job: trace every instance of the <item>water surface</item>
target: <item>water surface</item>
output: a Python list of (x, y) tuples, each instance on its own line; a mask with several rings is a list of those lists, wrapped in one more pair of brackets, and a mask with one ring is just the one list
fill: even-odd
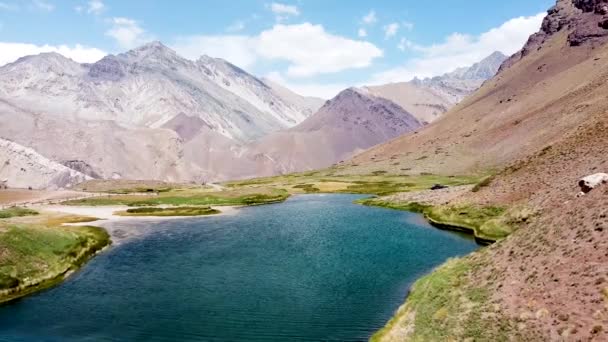
[(361, 196), (350, 195), (307, 195), (292, 197), (286, 203), (241, 209), (237, 215), (166, 221), (159, 223), (122, 223), (124, 230), (139, 229), (149, 233), (123, 243), (98, 256), (78, 273), (60, 286), (0, 307), (0, 341), (280, 341), (293, 340), (316, 341), (322, 340), (353, 341), (365, 340), (385, 324), (402, 302), (412, 281), (450, 257), (465, 254), (477, 248), (473, 240), (432, 228), (417, 214), (355, 205), (351, 202)]

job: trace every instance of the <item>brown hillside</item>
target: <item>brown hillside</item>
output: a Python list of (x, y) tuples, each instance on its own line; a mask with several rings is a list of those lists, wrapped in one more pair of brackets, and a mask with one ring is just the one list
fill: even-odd
[[(602, 28), (608, 8), (603, 0), (559, 0), (546, 19), (540, 32), (532, 37), (524, 49), (506, 62), (498, 76), (484, 85), (482, 89), (428, 128), (377, 147), (355, 158), (344, 172), (367, 172), (371, 170), (388, 169), (396, 173), (411, 168), (411, 172), (464, 173), (494, 169), (499, 172), (489, 186), (476, 193), (468, 193), (452, 201), (476, 204), (526, 208), (537, 214), (506, 239), (465, 259), (474, 265), (461, 282), (452, 286), (456, 292), (465, 289), (483, 289), (490, 293), (489, 302), (475, 313), (476, 322), (485, 328), (478, 332), (482, 340), (507, 338), (518, 341), (608, 341), (608, 185), (603, 186), (582, 197), (577, 197), (579, 177), (608, 170), (608, 45), (604, 44), (608, 31)], [(381, 339), (386, 340), (401, 340), (417, 331), (414, 312), (398, 319)], [(454, 340), (466, 339), (466, 317), (449, 317), (445, 320), (457, 325), (449, 333)], [(456, 311), (472, 317), (464, 301)], [(436, 320), (437, 328), (445, 323)]]

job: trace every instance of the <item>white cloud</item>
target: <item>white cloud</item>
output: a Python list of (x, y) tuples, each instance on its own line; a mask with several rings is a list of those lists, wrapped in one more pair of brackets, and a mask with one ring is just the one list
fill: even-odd
[(172, 47), (181, 54), (189, 58), (194, 59), (203, 54), (224, 58), (242, 67), (248, 67), (260, 60), (273, 61), (284, 61), (288, 63), (286, 74), (291, 77), (308, 77), (323, 74), (333, 73), (349, 69), (368, 67), (374, 59), (383, 55), (383, 51), (371, 43), (364, 41), (358, 41), (331, 34), (325, 31), (323, 26), (304, 23), (296, 25), (287, 25), (277, 24), (273, 28), (263, 31), (258, 36), (234, 35), (202, 36), (182, 37)]
[(273, 3), (269, 5), (270, 10), (275, 14), (276, 21), (279, 22), (286, 20), (290, 16), (299, 16), (300, 12), (297, 6), (293, 5), (289, 5), (280, 3)]
[(384, 25), (385, 39), (388, 39), (396, 35), (400, 27), (400, 24), (395, 22), (396, 23), (391, 23), (385, 26)]
[(399, 43), (397, 47), (398, 47), (399, 50), (403, 51), (413, 48), (415, 44), (406, 38), (401, 38)]
[(353, 68), (361, 68), (369, 66), (373, 59), (382, 56), (383, 52), (374, 45), (368, 42), (352, 40), (327, 33), (321, 25), (313, 25), (309, 23), (295, 25), (275, 25), (271, 30), (263, 31), (258, 38), (258, 54), (268, 59), (286, 60), (291, 63), (287, 71), (289, 76), (305, 77), (325, 73), (331, 73)]
[(358, 36), (364, 38), (362, 37), (367, 37), (367, 31), (363, 28), (359, 28), (358, 32)]
[(289, 81), (278, 72), (271, 72), (264, 77), (291, 90), (298, 94), (305, 96), (312, 96), (326, 99), (330, 99), (336, 96), (340, 92), (352, 86), (352, 84), (337, 83), (295, 82)]
[(251, 37), (242, 35), (220, 35), (216, 36), (194, 36), (178, 38), (172, 48), (181, 55), (192, 60), (198, 59), (201, 55), (205, 54), (214, 57), (224, 58), (234, 64), (244, 68), (250, 67), (256, 62), (258, 57), (256, 52), (255, 39)]
[(377, 21), (377, 19), (376, 14), (374, 10), (372, 10), (362, 18), (362, 22), (366, 24), (371, 25), (375, 24)]
[(290, 15), (297, 16), (300, 14), (299, 10), (297, 6), (278, 3), (272, 3), (270, 6), (272, 12), (276, 14)]
[(237, 20), (226, 28), (226, 31), (229, 32), (235, 32), (242, 31), (245, 27), (245, 22), (241, 20)]
[(54, 10), (55, 8), (55, 6), (51, 3), (47, 1), (43, 0), (34, 0), (32, 3), (35, 8), (41, 10), (49, 12)]
[(377, 84), (406, 81), (416, 77), (431, 77), (455, 70), (457, 68), (471, 65), (486, 57), (495, 51), (500, 51), (507, 55), (511, 55), (519, 50), (527, 40), (529, 36), (540, 28), (545, 13), (540, 13), (534, 16), (514, 18), (499, 26), (477, 36), (459, 33), (454, 33), (448, 36), (442, 43), (425, 46), (415, 44), (405, 39), (401, 41), (398, 47), (403, 50), (409, 49), (420, 54), (420, 57), (414, 58), (403, 65), (374, 75), (370, 83)]
[(24, 56), (33, 55), (45, 52), (56, 52), (81, 63), (90, 63), (98, 61), (107, 54), (103, 51), (98, 49), (85, 46), (78, 44), (72, 46), (66, 45), (60, 45), (56, 46), (50, 45), (38, 45), (23, 43), (0, 42), (0, 51), (3, 51), (0, 55), (0, 65), (13, 62), (19, 58)]
[(150, 37), (137, 21), (129, 18), (119, 17), (115, 17), (111, 19), (112, 27), (104, 33), (108, 36), (114, 38), (120, 47), (128, 49), (135, 47), (153, 39), (153, 37)]
[(88, 4), (87, 13), (92, 14), (98, 15), (102, 13), (105, 9), (105, 7), (104, 3), (100, 0), (92, 0), (88, 2)]

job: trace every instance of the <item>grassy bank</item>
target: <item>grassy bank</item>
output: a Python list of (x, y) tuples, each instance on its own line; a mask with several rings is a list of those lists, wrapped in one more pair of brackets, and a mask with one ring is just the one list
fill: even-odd
[(209, 207), (175, 207), (167, 208), (147, 207), (142, 208), (134, 208), (123, 211), (116, 212), (115, 214), (121, 216), (154, 216), (158, 217), (181, 216), (199, 216), (212, 215), (221, 213), (220, 211)]
[(433, 185), (438, 184), (449, 186), (465, 185), (478, 183), (481, 178), (480, 176), (445, 176), (429, 174), (417, 175), (390, 175), (379, 172), (368, 175), (344, 175), (336, 174), (336, 170), (329, 169), (320, 171), (304, 173), (299, 173), (279, 176), (223, 183), (227, 187), (233, 189), (253, 189), (263, 187), (268, 187), (284, 189), (291, 194), (312, 193), (344, 193), (386, 195), (401, 192), (417, 191), (430, 189)]
[(280, 202), (288, 198), (289, 194), (285, 190), (273, 188), (237, 189), (222, 191), (211, 192), (203, 188), (182, 188), (178, 189), (171, 189), (167, 191), (151, 195), (112, 195), (88, 198), (84, 199), (69, 201), (62, 203), (68, 205), (100, 206), (107, 205), (124, 205), (136, 207), (168, 205), (179, 206), (207, 206), (211, 205), (222, 206), (234, 206), (242, 205), (246, 206), (257, 205)]
[(451, 205), (435, 206), (427, 205), (414, 202), (392, 202), (377, 198), (371, 198), (357, 201), (359, 204), (371, 206), (375, 206), (421, 213), (434, 225), (439, 228), (446, 229), (460, 230), (473, 234), (478, 241), (483, 242), (491, 242), (499, 240), (507, 236), (513, 232), (516, 220), (523, 220), (523, 217), (515, 217), (512, 211), (507, 211), (506, 208), (489, 206), (485, 207), (470, 205), (459, 205), (455, 206)]
[(72, 216), (54, 216), (40, 215), (36, 217), (25, 217), (0, 220), (0, 303), (8, 301), (51, 286), (59, 282), (72, 272), (76, 270), (96, 253), (110, 244), (110, 237), (103, 229), (96, 227), (75, 227), (61, 226), (63, 222), (88, 221), (92, 218), (80, 218)]
[[(465, 340), (476, 341), (507, 341), (511, 335), (513, 327), (506, 320), (502, 319), (499, 308), (490, 304), (491, 292), (482, 285), (475, 285), (468, 279), (471, 271), (483, 264), (478, 261), (473, 261), (469, 257), (458, 259), (451, 259), (433, 272), (415, 282), (405, 303), (383, 329), (379, 331), (370, 339), (375, 342), (386, 341), (461, 341)], [(479, 251), (477, 258), (483, 258), (483, 251)]]
[(15, 217), (20, 217), (27, 216), (38, 215), (38, 212), (35, 211), (30, 209), (19, 207), (11, 207), (6, 209), (0, 210), (0, 219), (5, 219)]

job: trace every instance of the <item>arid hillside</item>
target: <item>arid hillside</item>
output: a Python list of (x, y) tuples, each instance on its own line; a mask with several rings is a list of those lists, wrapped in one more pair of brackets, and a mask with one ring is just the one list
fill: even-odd
[(381, 340), (402, 340), (407, 337), (442, 336), (448, 340), (479, 339), (542, 341), (608, 341), (608, 185), (600, 186), (584, 196), (579, 196), (578, 180), (585, 176), (608, 171), (608, 105), (606, 101), (608, 72), (608, 47), (605, 43), (608, 32), (603, 27), (608, 9), (604, 1), (559, 0), (556, 6), (550, 9), (540, 32), (532, 36), (526, 47), (503, 65), (501, 72), (474, 95), (429, 127), (371, 150), (355, 158), (343, 172), (365, 172), (382, 169), (398, 172), (464, 173), (479, 172), (495, 172), (495, 177), (477, 192), (469, 192), (451, 200), (451, 204), (507, 207), (513, 213), (527, 212), (511, 223), (520, 228), (509, 237), (464, 259), (444, 266), (417, 286), (422, 286), (442, 277), (454, 280), (442, 312), (423, 328), (419, 324), (424, 308), (415, 287), (412, 298), (401, 309), (396, 319), (377, 337)]

